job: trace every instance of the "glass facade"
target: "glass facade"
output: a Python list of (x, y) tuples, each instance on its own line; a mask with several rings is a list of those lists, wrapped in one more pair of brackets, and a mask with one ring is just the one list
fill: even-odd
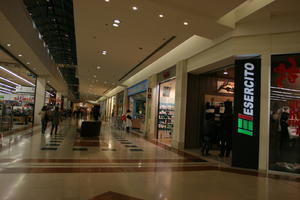
[(280, 171), (300, 174), (300, 78), (298, 77), (300, 72), (300, 54), (288, 54), (286, 55), (273, 55), (271, 60), (272, 62), (271, 80), (270, 121), (270, 125), (269, 166), (270, 170)]
[(33, 122), (34, 108), (35, 95), (35, 91), (36, 75), (28, 70), (21, 64), (12, 57), (2, 50), (0, 50), (0, 132), (3, 133), (22, 128), (32, 126)]

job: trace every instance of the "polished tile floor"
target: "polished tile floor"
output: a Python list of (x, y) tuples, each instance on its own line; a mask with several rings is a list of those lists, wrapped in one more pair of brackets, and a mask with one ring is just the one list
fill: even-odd
[(112, 128), (107, 124), (103, 124), (100, 138), (91, 138), (83, 139), (79, 137), (77, 130), (79, 122), (72, 120), (65, 120), (61, 125), (58, 136), (49, 136), (49, 129), (45, 135), (41, 135), (39, 127), (6, 137), (0, 137), (0, 200), (17, 200), (21, 199), (40, 200), (127, 200), (141, 199), (146, 200), (215, 200), (219, 199), (230, 200), (255, 200), (300, 199), (300, 178), (268, 175), (252, 171), (233, 169), (226, 165), (214, 160), (207, 161), (175, 150)]

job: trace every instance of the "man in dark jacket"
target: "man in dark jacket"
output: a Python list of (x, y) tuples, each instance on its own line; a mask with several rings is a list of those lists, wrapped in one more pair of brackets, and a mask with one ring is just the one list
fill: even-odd
[(233, 118), (232, 103), (231, 101), (227, 101), (223, 104), (225, 105), (225, 109), (224, 114), (221, 120), (221, 151), (219, 156), (222, 157), (224, 157), (224, 155), (229, 158), (232, 147), (232, 141), (233, 123)]

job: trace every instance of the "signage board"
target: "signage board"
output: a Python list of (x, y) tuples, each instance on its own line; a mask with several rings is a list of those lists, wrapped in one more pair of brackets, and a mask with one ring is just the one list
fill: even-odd
[(143, 92), (147, 91), (148, 84), (148, 80), (145, 80), (129, 88), (128, 89), (128, 96), (129, 96)]
[(236, 60), (235, 65), (235, 101), (234, 105), (235, 115), (233, 136), (232, 147), (232, 165), (236, 167), (256, 169), (258, 168), (259, 152), (259, 133), (260, 111), (260, 90), (261, 72), (260, 74), (261, 66), (261, 59), (246, 59), (244, 60)]
[(17, 86), (16, 89), (16, 93), (35, 93), (35, 87), (29, 87), (21, 86)]

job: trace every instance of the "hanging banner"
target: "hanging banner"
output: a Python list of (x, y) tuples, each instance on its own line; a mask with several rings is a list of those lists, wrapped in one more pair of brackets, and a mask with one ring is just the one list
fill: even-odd
[(258, 169), (259, 153), (259, 133), (260, 111), (260, 90), (261, 72), (260, 74), (261, 66), (261, 59), (246, 59), (244, 60), (236, 60), (235, 65), (235, 101), (234, 105), (235, 115), (233, 136), (232, 147), (232, 165), (235, 167), (247, 168), (254, 169)]

